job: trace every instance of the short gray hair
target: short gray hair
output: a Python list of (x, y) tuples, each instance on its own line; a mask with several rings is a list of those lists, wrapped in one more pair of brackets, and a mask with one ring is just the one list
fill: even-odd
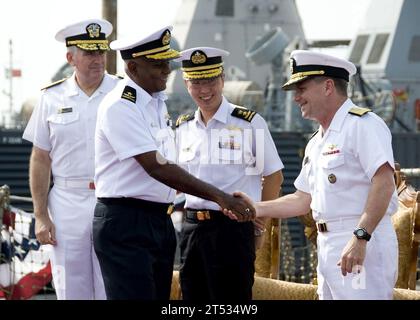
[(72, 53), (70, 54), (75, 54), (77, 51), (79, 49), (75, 46), (70, 46), (68, 47), (67, 48), (67, 52)]
[(335, 87), (337, 91), (340, 95), (345, 96), (347, 97), (348, 83), (346, 80), (340, 78), (324, 76), (316, 76), (312, 78), (317, 82), (326, 81), (324, 80), (329, 79), (333, 80)]

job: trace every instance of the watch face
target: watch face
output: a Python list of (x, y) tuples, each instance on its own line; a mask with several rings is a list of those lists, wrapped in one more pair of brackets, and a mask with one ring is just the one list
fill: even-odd
[(353, 231), (354, 235), (359, 239), (362, 239), (368, 241), (370, 240), (371, 236), (364, 228), (359, 228)]
[(358, 229), (356, 232), (356, 235), (359, 237), (363, 237), (365, 233), (362, 229)]

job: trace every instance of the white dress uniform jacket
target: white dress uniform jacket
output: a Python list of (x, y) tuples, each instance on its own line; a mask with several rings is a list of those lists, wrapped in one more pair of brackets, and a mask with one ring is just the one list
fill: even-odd
[(57, 245), (53, 247), (51, 260), (53, 269), (55, 289), (58, 299), (105, 299), (105, 295), (102, 278), (97, 260), (92, 245), (92, 222), (94, 209), (96, 201), (92, 183), (94, 174), (94, 137), (97, 109), (104, 96), (120, 81), (117, 77), (105, 74), (102, 82), (96, 91), (89, 97), (78, 87), (74, 75), (61, 83), (53, 85), (44, 90), (27, 126), (22, 137), (32, 142), (34, 146), (49, 152), (51, 163), (54, 185), (49, 194), (48, 203), (49, 212), (56, 228)]
[[(394, 161), (391, 141), (392, 137), (386, 124), (374, 113), (370, 112), (361, 117), (350, 114), (349, 109), (356, 107), (349, 99), (340, 107), (327, 130), (322, 137), (320, 129), (307, 145), (303, 162), (303, 167), (294, 185), (297, 189), (310, 194), (312, 198), (311, 207), (315, 221), (321, 219), (326, 220), (345, 217), (360, 216), (364, 210), (371, 184), (371, 180), (379, 167), (387, 162), (394, 169)], [(397, 210), (398, 204), (397, 195), (395, 190), (388, 207), (386, 215), (391, 215)]]
[(133, 156), (153, 151), (157, 151), (168, 160), (175, 161), (175, 153), (174, 134), (171, 128), (171, 123), (165, 102), (167, 96), (162, 92), (151, 95), (129, 79), (123, 80), (108, 96), (99, 107), (95, 140), (96, 162), (95, 183), (97, 197), (109, 197), (113, 198), (128, 197), (163, 203), (172, 203), (176, 195), (174, 190), (151, 177), (139, 164)]
[(306, 148), (302, 169), (295, 182), (295, 186), (298, 190), (311, 194), (311, 206), (313, 217), (316, 221), (325, 220), (328, 232), (318, 232), (318, 292), (321, 299), (392, 299), (392, 290), (397, 276), (397, 243), (390, 217), (397, 209), (398, 203), (396, 191), (394, 191), (385, 215), (373, 233), (371, 239), (367, 244), (367, 249), (363, 272), (359, 275), (349, 274), (345, 277), (341, 276), (341, 269), (337, 265), (344, 247), (351, 238), (364, 209), (371, 186), (371, 181), (379, 167), (387, 162), (394, 169), (394, 162), (390, 132), (384, 121), (372, 112), (359, 116), (352, 114), (352, 108), (358, 108), (348, 99), (337, 112), (326, 132), (321, 137), (321, 128), (310, 140)]
[[(179, 125), (177, 132), (179, 158), (179, 164), (185, 168), (189, 173), (201, 180), (206, 181), (227, 193), (232, 193), (236, 191), (242, 191), (246, 193), (255, 201), (261, 201), (261, 178), (284, 168), (284, 166), (278, 154), (277, 150), (264, 119), (256, 113), (250, 122), (231, 114), (237, 106), (230, 103), (223, 97), (222, 104), (211, 120), (205, 125), (201, 119), (200, 110), (196, 111), (192, 120), (186, 121)], [(221, 210), (217, 203), (186, 194), (186, 207), (192, 209), (200, 209)]]

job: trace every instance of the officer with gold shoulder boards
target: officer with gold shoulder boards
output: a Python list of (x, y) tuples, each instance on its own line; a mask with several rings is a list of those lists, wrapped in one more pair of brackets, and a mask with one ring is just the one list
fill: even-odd
[[(274, 199), (278, 197), (283, 177), (281, 171), (283, 165), (264, 119), (254, 111), (229, 103), (222, 94), (224, 82), (223, 57), (229, 54), (224, 50), (208, 47), (198, 47), (183, 51), (179, 59), (182, 63), (183, 77), (189, 93), (198, 107), (196, 111), (179, 117), (176, 124), (179, 162), (189, 173), (202, 180), (207, 181), (229, 194), (239, 190), (246, 192), (256, 201)], [(181, 259), (180, 279), (183, 299), (199, 301), (210, 300), (235, 300), (246, 301), (252, 299), (252, 289), (254, 278), (254, 265), (255, 255), (254, 234), (261, 236), (261, 224), (255, 231), (253, 222), (241, 223), (231, 220), (222, 213), (216, 203), (196, 196), (186, 194), (186, 217), (180, 237)]]
[(165, 103), (166, 82), (170, 73), (169, 60), (179, 57), (179, 53), (170, 47), (172, 26), (168, 26), (152, 32), (145, 31), (136, 38), (115, 40), (111, 44), (112, 49), (119, 50), (124, 61), (127, 77), (108, 95), (99, 108), (95, 140), (95, 177), (97, 201), (93, 225), (94, 246), (100, 263), (108, 299), (169, 300), (176, 244), (175, 231), (169, 214), (175, 197), (175, 189), (214, 201), (222, 208), (229, 208), (249, 220), (254, 219), (255, 211), (246, 202), (197, 179), (175, 164), (175, 151), (174, 137)]
[[(112, 33), (112, 26), (108, 21), (100, 19), (89, 19), (66, 26), (55, 35), (56, 40), (64, 42), (67, 48), (66, 60), (75, 69), (72, 76), (52, 84), (43, 89), (39, 103), (36, 107), (22, 137), (34, 143), (30, 163), (30, 185), (36, 222), (35, 231), (39, 243), (53, 245), (51, 260), (54, 286), (58, 299), (106, 299), (105, 292), (99, 265), (92, 244), (92, 223), (94, 207), (96, 202), (94, 182), (94, 135), (98, 105), (109, 91), (115, 86), (119, 79), (105, 73), (106, 53), (109, 49), (107, 37)], [(49, 192), (50, 170), (54, 181), (53, 188)]]
[(398, 250), (396, 235), (390, 217), (397, 209), (398, 203), (393, 175), (394, 163), (390, 132), (384, 121), (368, 109), (355, 106), (347, 96), (347, 84), (350, 76), (356, 74), (356, 69), (352, 62), (324, 54), (302, 50), (296, 50), (291, 53), (292, 74), (290, 80), (282, 86), (286, 90), (295, 90), (295, 100), (299, 106), (303, 117), (317, 121), (320, 125), (319, 130), (310, 140), (306, 148), (301, 171), (295, 182), (296, 192), (273, 201), (256, 204), (257, 216), (267, 216), (283, 218), (305, 214), (311, 209), (318, 228), (317, 248), (318, 252), (318, 293), (320, 299), (392, 299), (394, 286), (397, 278)]

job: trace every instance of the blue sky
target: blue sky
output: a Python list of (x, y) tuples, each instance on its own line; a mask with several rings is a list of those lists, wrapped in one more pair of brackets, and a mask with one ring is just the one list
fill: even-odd
[[(9, 39), (13, 39), (14, 61), (14, 67), (22, 69), (22, 78), (14, 78), (14, 110), (19, 111), (23, 101), (32, 96), (36, 96), (42, 86), (48, 84), (51, 78), (58, 68), (65, 63), (65, 47), (54, 39), (55, 32), (65, 24), (87, 18), (100, 17), (102, 0), (74, 0), (70, 1), (58, 0), (1, 0), (0, 24), (0, 113), (8, 109), (8, 98), (3, 92), (9, 90), (9, 85), (4, 70), (9, 65)], [(355, 34), (359, 23), (366, 11), (369, 0), (295, 0), (302, 19), (305, 32), (308, 39), (351, 39)], [(119, 9), (118, 28), (119, 34), (129, 34), (135, 20), (143, 23), (154, 23), (158, 20), (160, 25), (166, 22), (170, 25), (175, 17), (181, 0), (119, 0)]]

